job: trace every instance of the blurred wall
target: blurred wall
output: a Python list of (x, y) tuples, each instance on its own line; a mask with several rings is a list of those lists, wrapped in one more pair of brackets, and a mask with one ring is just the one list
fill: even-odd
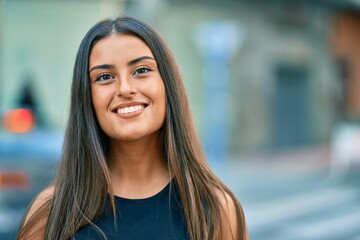
[(1, 36), (1, 52), (0, 78), (1, 90), (0, 113), (10, 108), (19, 107), (19, 98), (25, 86), (29, 84), (45, 127), (58, 129), (63, 127), (66, 119), (72, 70), (76, 52), (82, 38), (88, 29), (103, 16), (114, 16), (120, 13), (122, 8), (120, 3), (116, 1), (102, 1), (98, 0), (86, 1), (6, 1), (1, 1), (3, 11), (1, 15), (2, 28), (0, 32)]
[[(156, 14), (147, 17), (164, 35), (174, 52), (180, 66), (188, 91), (197, 126), (202, 134), (204, 122), (203, 75), (203, 64), (200, 52), (196, 47), (195, 38), (196, 27), (202, 23), (212, 21), (227, 21), (234, 22), (245, 31), (245, 38), (239, 50), (230, 64), (230, 80), (227, 93), (229, 98), (228, 127), (229, 136), (228, 145), (230, 154), (235, 155), (242, 153), (305, 147), (316, 145), (327, 144), (336, 116), (334, 95), (338, 73), (329, 45), (329, 32), (333, 16), (333, 10), (309, 4), (297, 3), (287, 5), (283, 4), (277, 4), (272, 1), (243, 1), (239, 2), (231, 1), (213, 1), (209, 2), (197, 1), (169, 1), (157, 10)], [(138, 8), (142, 9), (139, 3)]]
[(341, 119), (345, 120), (358, 121), (360, 118), (360, 96), (359, 92), (360, 88), (360, 18), (360, 12), (353, 9), (354, 10), (343, 10), (338, 13), (333, 24), (333, 29), (331, 37), (332, 43), (332, 49), (338, 60), (339, 67), (342, 68), (342, 74), (339, 79), (339, 87), (341, 100), (338, 105), (338, 111)]
[[(0, 76), (3, 76), (2, 75), (2, 67), (1, 67), (3, 64), (2, 65), (3, 58), (1, 57), (3, 50), (3, 34), (4, 16), (4, 1), (0, 1), (0, 72)], [(0, 103), (4, 102), (3, 101), (3, 79), (0, 77)], [(1, 107), (0, 109), (0, 115), (1, 113)]]
[[(226, 116), (228, 140), (227, 144), (230, 155), (235, 156), (241, 153), (248, 153), (299, 148), (327, 144), (334, 124), (337, 120), (336, 104), (337, 99), (339, 71), (329, 46), (329, 33), (335, 10), (322, 6), (303, 3), (307, 1), (294, 1), (290, 4), (279, 4), (275, 1), (188, 1), (166, 0), (133, 1), (99, 0), (55, 1), (25, 0), (7, 1), (2, 0), (1, 30), (0, 89), (0, 112), (17, 107), (19, 95), (24, 84), (30, 82), (46, 128), (63, 129), (66, 118), (74, 58), (82, 37), (89, 28), (101, 18), (125, 14), (138, 17), (156, 28), (169, 44), (175, 55), (185, 82), (197, 128), (202, 136), (204, 129), (204, 62), (195, 40), (199, 24), (210, 22), (232, 22), (245, 34), (243, 41), (229, 63), (229, 81), (225, 93), (229, 104)], [(212, 71), (217, 71), (216, 66)]]

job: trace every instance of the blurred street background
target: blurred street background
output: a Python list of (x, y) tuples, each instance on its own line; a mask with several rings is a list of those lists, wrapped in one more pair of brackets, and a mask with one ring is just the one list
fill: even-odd
[(252, 240), (360, 240), (360, 0), (74, 0), (0, 0), (0, 240), (13, 239), (25, 209), (35, 195), (53, 180), (61, 151), (64, 128), (68, 112), (70, 86), (75, 55), (82, 38), (89, 28), (101, 19), (125, 14), (142, 19), (161, 33), (174, 53), (186, 85), (195, 123), (211, 166), (238, 196), (243, 206)]

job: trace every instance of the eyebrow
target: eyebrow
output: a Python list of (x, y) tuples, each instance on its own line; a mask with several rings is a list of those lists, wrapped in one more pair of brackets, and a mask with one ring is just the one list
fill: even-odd
[[(129, 61), (127, 64), (129, 66), (133, 65), (143, 60), (148, 59), (156, 61), (155, 60), (155, 59), (149, 56), (143, 56), (139, 57)], [(89, 73), (94, 70), (97, 69), (110, 69), (115, 67), (114, 65), (110, 64), (100, 64), (102, 65), (97, 65), (91, 68), (89, 72)]]
[(156, 61), (155, 60), (155, 59), (149, 56), (143, 56), (136, 58), (128, 62), (127, 65), (130, 66), (135, 64), (143, 60), (148, 59)]
[(103, 64), (101, 65), (97, 65), (91, 68), (89, 72), (89, 73), (94, 70), (97, 69), (109, 69), (114, 68), (114, 65), (108, 64)]

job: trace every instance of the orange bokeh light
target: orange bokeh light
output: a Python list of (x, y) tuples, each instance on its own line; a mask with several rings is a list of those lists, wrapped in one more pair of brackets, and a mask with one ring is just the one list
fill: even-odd
[(16, 109), (12, 109), (8, 111), (4, 114), (3, 123), (5, 129), (12, 132), (23, 133), (30, 131), (35, 125), (35, 117), (33, 113), (30, 109), (20, 108)]
[(3, 188), (20, 188), (25, 190), (29, 188), (30, 184), (30, 177), (26, 172), (19, 170), (21, 171), (0, 171), (0, 191), (2, 187)]

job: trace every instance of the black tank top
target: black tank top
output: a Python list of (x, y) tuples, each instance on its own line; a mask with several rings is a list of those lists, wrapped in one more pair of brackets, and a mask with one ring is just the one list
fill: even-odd
[[(189, 240), (181, 202), (179, 196), (178, 189), (173, 179), (165, 188), (155, 195), (151, 197), (143, 199), (127, 199), (115, 196), (116, 218), (116, 227), (114, 221), (113, 212), (108, 207), (107, 203), (102, 214), (93, 219), (93, 223), (104, 232), (108, 240)], [(97, 240), (103, 239), (95, 227), (89, 224), (79, 230), (72, 239), (75, 240)]]

